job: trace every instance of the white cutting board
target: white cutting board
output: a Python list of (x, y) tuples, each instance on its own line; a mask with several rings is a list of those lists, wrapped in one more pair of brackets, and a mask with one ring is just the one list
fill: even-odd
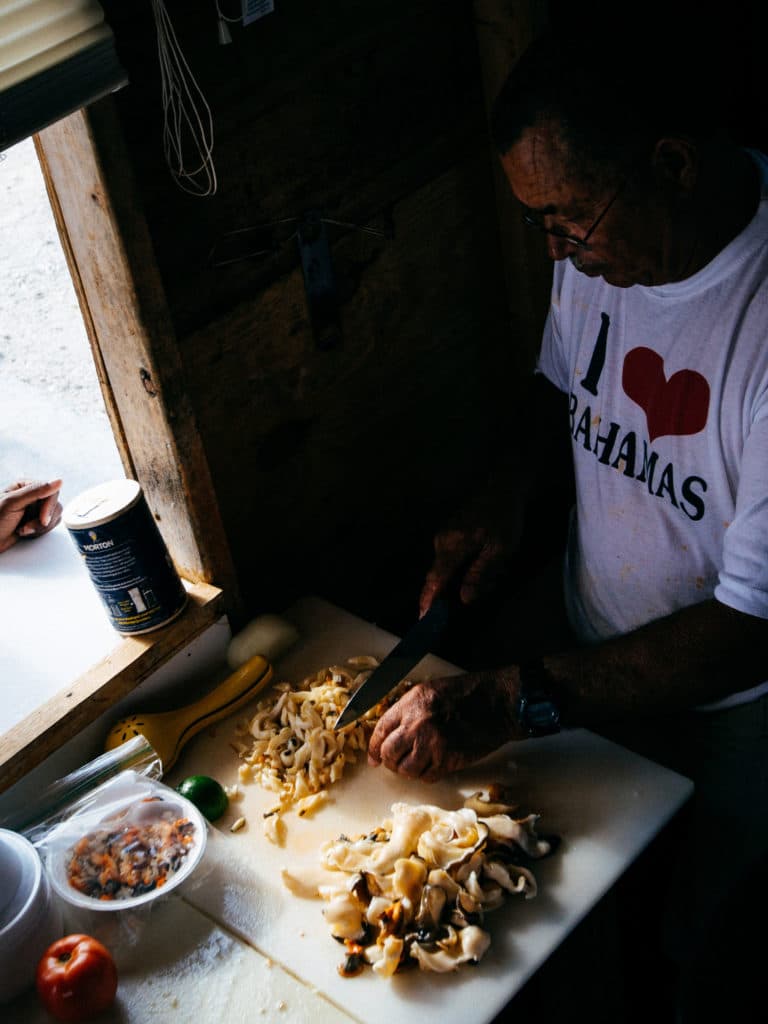
[[(691, 782), (585, 730), (568, 730), (556, 736), (510, 744), (475, 767), (434, 785), (406, 779), (361, 761), (330, 791), (331, 801), (310, 819), (286, 815), (287, 839), (282, 849), (269, 842), (262, 832), (262, 813), (275, 805), (275, 795), (255, 784), (242, 788), (244, 795), (218, 824), (205, 872), (184, 899), (230, 929), (365, 1024), (421, 1024), (425, 1011), (443, 1024), (485, 1024), (496, 1015), (626, 869), (693, 791)], [(357, 835), (385, 819), (393, 802), (431, 803), (450, 808), (460, 806), (464, 796), (493, 782), (509, 785), (521, 803), (541, 814), (539, 831), (562, 836), (560, 851), (535, 866), (540, 895), (529, 901), (513, 900), (486, 918), (492, 946), (480, 964), (445, 976), (413, 970), (385, 981), (369, 970), (354, 979), (343, 979), (337, 972), (344, 950), (331, 936), (322, 916), (323, 901), (299, 899), (282, 887), (281, 868), (316, 870), (318, 845), (341, 834)], [(297, 681), (319, 669), (363, 653), (383, 657), (398, 638), (319, 599), (308, 598), (285, 613), (300, 629), (301, 641), (277, 666), (276, 677)], [(188, 774), (208, 773), (226, 785), (236, 782), (239, 760), (229, 745), (236, 723), (248, 710), (214, 726), (215, 735), (201, 734), (189, 744), (166, 781), (173, 785)], [(412, 679), (460, 671), (430, 656), (411, 675)], [(245, 829), (230, 834), (228, 825), (242, 814), (248, 820)]]

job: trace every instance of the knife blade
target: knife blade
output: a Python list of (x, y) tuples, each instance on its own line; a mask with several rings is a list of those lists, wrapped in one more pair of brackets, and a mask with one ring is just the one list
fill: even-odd
[(432, 649), (436, 641), (444, 631), (456, 607), (455, 603), (438, 597), (430, 608), (406, 634), (355, 692), (342, 710), (334, 725), (335, 731), (355, 721), (382, 700)]

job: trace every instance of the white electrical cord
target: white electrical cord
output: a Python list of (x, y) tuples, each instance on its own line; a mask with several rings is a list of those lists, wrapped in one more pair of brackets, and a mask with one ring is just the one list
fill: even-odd
[[(217, 192), (217, 178), (212, 158), (213, 148), (213, 121), (210, 109), (183, 55), (163, 0), (151, 0), (157, 29), (164, 123), (163, 138), (165, 158), (174, 180), (187, 193), (201, 197), (213, 195)], [(188, 168), (185, 153), (190, 154), (196, 166)]]

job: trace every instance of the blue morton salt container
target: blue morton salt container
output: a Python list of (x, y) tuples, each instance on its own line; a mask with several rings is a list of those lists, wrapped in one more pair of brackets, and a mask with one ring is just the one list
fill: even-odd
[(129, 478), (103, 483), (83, 492), (68, 503), (63, 512), (63, 521), (107, 610), (114, 628), (120, 633), (133, 635), (150, 632), (167, 624), (181, 613), (187, 601), (187, 594), (176, 570), (138, 482)]

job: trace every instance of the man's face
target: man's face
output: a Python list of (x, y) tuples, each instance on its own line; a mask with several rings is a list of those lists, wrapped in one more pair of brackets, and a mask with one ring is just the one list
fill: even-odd
[[(620, 287), (659, 284), (675, 278), (664, 210), (647, 194), (643, 196), (637, 182), (625, 177), (576, 180), (568, 171), (569, 163), (565, 148), (554, 125), (543, 124), (527, 130), (502, 158), (502, 164), (513, 192), (528, 214), (550, 232), (545, 235), (548, 253), (553, 260), (569, 258), (576, 269), (590, 277), (602, 276), (609, 284)], [(587, 247), (582, 249), (563, 235), (587, 240)]]

